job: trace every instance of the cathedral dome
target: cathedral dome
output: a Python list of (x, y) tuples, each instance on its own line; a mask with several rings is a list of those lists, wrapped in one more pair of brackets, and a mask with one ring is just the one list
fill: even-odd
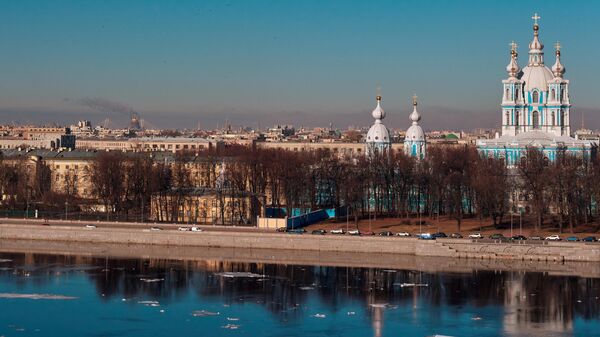
[(525, 83), (524, 91), (530, 91), (536, 89), (544, 91), (548, 91), (548, 82), (552, 80), (554, 76), (551, 70), (547, 67), (543, 65), (533, 66), (530, 65), (523, 68), (523, 73), (521, 78)]
[(415, 125), (411, 125), (406, 132), (405, 139), (405, 141), (425, 141), (425, 134), (422, 128), (417, 124)]
[(367, 134), (366, 143), (390, 143), (390, 138), (388, 130), (379, 120), (372, 125)]
[(372, 111), (372, 115), (374, 119), (379, 120), (385, 118), (385, 112), (381, 106), (380, 102), (381, 102), (382, 97), (381, 96), (377, 96), (377, 104), (376, 108)]

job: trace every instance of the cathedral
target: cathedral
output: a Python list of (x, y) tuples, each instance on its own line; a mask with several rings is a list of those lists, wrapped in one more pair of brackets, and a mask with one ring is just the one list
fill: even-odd
[(539, 38), (539, 17), (536, 13), (532, 18), (534, 22), (533, 29), (533, 39), (529, 45), (528, 63), (522, 70), (518, 64), (517, 44), (511, 42), (510, 60), (506, 70), (508, 77), (502, 81), (503, 87), (501, 109), (501, 135), (494, 139), (478, 140), (477, 145), (480, 152), (486, 156), (500, 157), (505, 158), (508, 166), (514, 166), (529, 147), (533, 146), (543, 151), (547, 158), (552, 161), (555, 157), (557, 150), (562, 149), (574, 154), (589, 158), (597, 151), (597, 144), (593, 142), (580, 140), (571, 137), (570, 120), (571, 103), (569, 89), (569, 81), (563, 78), (566, 70), (561, 61), (561, 51), (560, 44), (556, 43), (555, 63), (551, 68), (547, 67), (544, 62), (544, 47)]

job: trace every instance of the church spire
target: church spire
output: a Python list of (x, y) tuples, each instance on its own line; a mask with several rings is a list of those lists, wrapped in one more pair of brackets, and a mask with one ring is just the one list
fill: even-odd
[(559, 42), (558, 41), (555, 45), (556, 51), (556, 61), (552, 68), (553, 75), (557, 78), (562, 78), (566, 70), (564, 66), (562, 64), (560, 60), (561, 52), (561, 46)]
[(536, 13), (531, 17), (534, 21), (533, 29), (534, 33), (534, 37), (532, 41), (529, 45), (529, 66), (539, 66), (544, 64), (543, 57), (544, 53), (543, 52), (544, 45), (539, 41), (539, 29), (538, 20), (542, 18)]
[(510, 79), (515, 79), (518, 74), (520, 71), (520, 67), (518, 66), (517, 59), (518, 54), (517, 51), (517, 44), (513, 41), (509, 44), (511, 47), (511, 59), (509, 63), (506, 68), (506, 70), (508, 74)]
[(412, 125), (418, 125), (419, 120), (420, 122), (421, 117), (418, 111), (417, 110), (417, 104), (418, 106), (417, 99), (418, 97), (415, 95), (413, 95), (413, 110), (409, 117), (412, 122)]

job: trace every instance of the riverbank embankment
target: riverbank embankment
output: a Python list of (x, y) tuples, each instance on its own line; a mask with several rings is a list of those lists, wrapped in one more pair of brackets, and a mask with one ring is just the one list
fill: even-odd
[(600, 262), (600, 243), (568, 242), (548, 242), (544, 241), (511, 243), (462, 239), (419, 240), (414, 238), (382, 237), (377, 236), (317, 235), (280, 234), (248, 231), (241, 232), (227, 231), (182, 232), (174, 230), (151, 231), (147, 229), (115, 228), (86, 228), (67, 226), (53, 226), (0, 224), (0, 241), (11, 240), (31, 240), (145, 245), (233, 248), (244, 249), (263, 249), (297, 251), (339, 252), (343, 253), (396, 254), (467, 259), (497, 259), (512, 260)]

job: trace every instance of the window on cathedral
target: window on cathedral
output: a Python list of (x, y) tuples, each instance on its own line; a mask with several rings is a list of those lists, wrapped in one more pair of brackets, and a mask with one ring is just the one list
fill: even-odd
[(563, 87), (561, 90), (560, 99), (563, 100), (565, 99), (565, 95), (564, 97), (565, 91)]
[(539, 113), (538, 111), (534, 111), (532, 115), (532, 119), (533, 129), (538, 129), (539, 127)]
[(517, 87), (515, 94), (515, 99), (517, 99), (518, 101), (519, 97), (519, 90)]
[(507, 87), (505, 91), (505, 99), (508, 100), (509, 100), (509, 88)]
[(556, 122), (555, 124), (555, 111), (552, 111), (551, 114), (551, 125), (554, 126), (555, 126)]
[(510, 125), (510, 115), (508, 111), (506, 113), (506, 125)]
[(551, 97), (553, 100), (556, 99), (556, 90), (553, 88), (551, 91)]
[(559, 125), (564, 126), (564, 112), (565, 111), (561, 110), (560, 115), (560, 120)]
[(539, 95), (538, 91), (534, 91), (532, 94), (532, 102), (534, 103), (538, 103), (539, 101)]
[(516, 111), (515, 114), (515, 126), (519, 126), (519, 116), (520, 118), (519, 114), (520, 115), (518, 111)]

